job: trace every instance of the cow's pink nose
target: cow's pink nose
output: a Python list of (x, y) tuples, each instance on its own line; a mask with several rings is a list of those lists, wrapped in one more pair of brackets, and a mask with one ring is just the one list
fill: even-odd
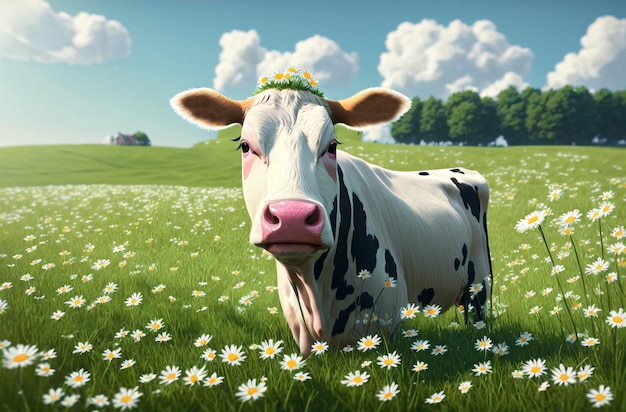
[(319, 206), (313, 203), (307, 201), (293, 200), (284, 200), (268, 204), (265, 209), (263, 214), (262, 225), (263, 245), (276, 244), (303, 244), (317, 246), (321, 245), (321, 235), (324, 223), (324, 217)]

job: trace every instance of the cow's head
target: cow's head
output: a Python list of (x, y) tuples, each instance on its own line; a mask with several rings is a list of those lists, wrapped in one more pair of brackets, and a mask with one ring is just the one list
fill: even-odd
[(175, 96), (171, 102), (177, 113), (189, 121), (207, 129), (220, 129), (235, 124), (242, 124), (242, 130), (239, 142), (242, 158), (242, 171), (245, 202), (252, 221), (250, 242), (269, 251), (283, 264), (300, 266), (333, 245), (334, 237), (328, 215), (337, 192), (337, 141), (333, 124), (342, 124), (356, 129), (395, 120), (410, 108), (410, 100), (396, 92), (381, 88), (366, 89), (347, 99), (341, 100), (326, 100), (309, 91), (268, 89), (247, 100), (232, 100), (213, 90), (205, 88), (186, 91)]

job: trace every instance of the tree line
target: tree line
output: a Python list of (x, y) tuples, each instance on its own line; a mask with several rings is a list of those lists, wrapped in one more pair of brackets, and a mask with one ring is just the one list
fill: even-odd
[(468, 90), (451, 94), (446, 102), (432, 96), (423, 102), (419, 97), (413, 98), (411, 109), (401, 118), (392, 124), (391, 133), (398, 143), (410, 143), (450, 141), (455, 144), (476, 145), (486, 145), (503, 135), (509, 145), (574, 145), (598, 144), (615, 145), (626, 139), (626, 91), (613, 91), (603, 88), (592, 94), (585, 86), (567, 86), (557, 89), (544, 90), (528, 87), (520, 92), (512, 85), (499, 93), (496, 99), (481, 96), (475, 91)]

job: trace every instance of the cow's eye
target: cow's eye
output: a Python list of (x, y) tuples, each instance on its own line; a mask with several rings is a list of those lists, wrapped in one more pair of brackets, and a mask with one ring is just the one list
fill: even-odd
[(333, 141), (329, 146), (327, 150), (328, 153), (334, 155), (336, 155), (337, 147), (338, 142), (337, 141)]
[(250, 150), (250, 145), (246, 142), (244, 141), (240, 143), (237, 149), (241, 149), (242, 153), (248, 153)]

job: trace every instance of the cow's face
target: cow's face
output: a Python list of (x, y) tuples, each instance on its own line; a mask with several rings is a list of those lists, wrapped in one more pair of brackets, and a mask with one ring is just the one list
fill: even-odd
[(321, 99), (307, 92), (287, 90), (283, 91), (266, 90), (249, 110), (242, 126), (240, 145), (242, 160), (242, 176), (245, 200), (252, 222), (250, 241), (272, 253), (277, 259), (286, 263), (298, 263), (313, 257), (333, 244), (333, 234), (327, 217), (336, 193), (336, 157), (337, 141), (327, 107)]
[(301, 265), (332, 246), (334, 238), (328, 216), (337, 192), (337, 165), (336, 160), (337, 142), (333, 124), (340, 123), (356, 128), (393, 120), (409, 109), (410, 102), (406, 97), (387, 89), (368, 89), (348, 99), (338, 101), (324, 100), (306, 91), (268, 89), (255, 97), (242, 101), (234, 101), (210, 89), (196, 89), (179, 94), (172, 99), (172, 104), (180, 115), (193, 122), (209, 129), (223, 128), (235, 123), (242, 124), (240, 142), (244, 194), (247, 208), (252, 220), (251, 242), (267, 250), (285, 264)]

